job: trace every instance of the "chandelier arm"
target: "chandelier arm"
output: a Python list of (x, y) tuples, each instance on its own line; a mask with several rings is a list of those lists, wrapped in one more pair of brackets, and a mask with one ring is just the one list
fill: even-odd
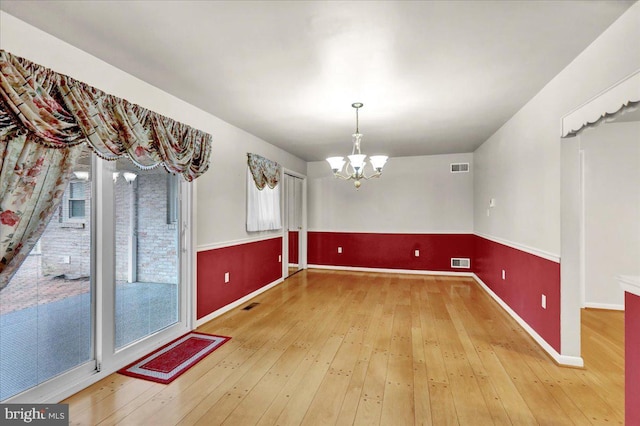
[(353, 176), (351, 175), (347, 176), (340, 173), (336, 173), (335, 172), (334, 177), (344, 180), (348, 180), (353, 179)]
[(379, 172), (376, 171), (373, 175), (369, 176), (366, 176), (363, 172), (361, 179), (368, 180), (374, 178), (379, 178), (382, 174), (383, 173)]

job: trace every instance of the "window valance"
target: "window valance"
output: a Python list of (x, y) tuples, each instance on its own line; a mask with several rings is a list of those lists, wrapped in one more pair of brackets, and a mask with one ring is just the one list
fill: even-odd
[(271, 189), (278, 185), (280, 177), (280, 165), (276, 162), (267, 159), (257, 154), (248, 153), (248, 165), (254, 180), (256, 187), (261, 190), (267, 185)]
[(169, 172), (182, 175), (189, 182), (208, 170), (211, 151), (211, 135), (122, 99), (105, 93), (91, 86), (0, 49), (0, 134), (8, 138), (15, 133), (33, 134), (33, 141), (51, 148), (68, 148), (86, 142), (98, 156), (108, 160), (128, 156), (136, 166), (142, 169), (148, 169), (163, 165)]

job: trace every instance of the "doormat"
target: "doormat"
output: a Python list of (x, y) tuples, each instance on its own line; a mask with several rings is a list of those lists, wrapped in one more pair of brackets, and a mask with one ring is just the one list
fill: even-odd
[(154, 351), (117, 372), (129, 376), (166, 384), (170, 383), (198, 362), (230, 339), (230, 337), (220, 336), (194, 332), (190, 332)]

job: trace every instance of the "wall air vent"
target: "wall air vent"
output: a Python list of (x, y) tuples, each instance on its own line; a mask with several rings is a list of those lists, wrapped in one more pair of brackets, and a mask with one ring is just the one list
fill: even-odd
[(470, 259), (468, 258), (451, 258), (451, 268), (470, 268)]
[(469, 163), (451, 163), (450, 165), (450, 169), (451, 173), (465, 173), (469, 172)]

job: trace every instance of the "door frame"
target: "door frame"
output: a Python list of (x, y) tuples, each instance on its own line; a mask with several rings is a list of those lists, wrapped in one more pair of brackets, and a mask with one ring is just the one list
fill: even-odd
[(283, 186), (283, 192), (282, 203), (283, 229), (282, 234), (283, 238), (282, 253), (282, 278), (285, 279), (289, 276), (288, 272), (289, 246), (287, 213), (288, 205), (288, 199), (287, 195), (288, 185), (284, 175), (288, 175), (302, 180), (302, 226), (299, 232), (298, 259), (299, 270), (307, 269), (308, 265), (307, 258), (307, 194), (307, 176), (289, 169), (283, 168), (282, 176)]
[(630, 103), (640, 101), (640, 70), (637, 70), (596, 95), (561, 118), (561, 133), (559, 142), (561, 147), (561, 303), (560, 335), (562, 352), (561, 357), (574, 361), (571, 365), (582, 366), (581, 349), (581, 315), (580, 310), (584, 305), (585, 290), (584, 221), (584, 156), (581, 152), (580, 133), (586, 127), (597, 125), (602, 119), (616, 114), (625, 109)]

